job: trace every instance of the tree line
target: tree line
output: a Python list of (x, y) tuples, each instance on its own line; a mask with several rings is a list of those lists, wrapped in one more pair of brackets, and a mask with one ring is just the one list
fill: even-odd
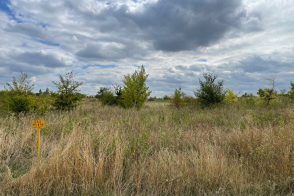
[[(44, 92), (40, 89), (38, 93), (33, 93), (34, 86), (28, 78), (27, 74), (21, 72), (21, 75), (19, 79), (13, 78), (12, 84), (6, 82), (7, 86), (4, 91), (0, 91), (0, 101), (5, 104), (2, 109), (13, 112), (17, 114), (31, 112), (36, 112), (43, 115), (47, 112), (49, 108), (53, 108), (57, 110), (71, 110), (77, 107), (78, 103), (87, 96), (80, 93), (80, 86), (84, 83), (76, 81), (73, 71), (71, 71), (63, 76), (59, 75), (59, 82), (53, 82), (57, 89), (57, 92), (50, 92), (48, 88)], [(113, 90), (110, 88), (101, 87), (96, 96), (95, 97), (101, 101), (102, 105), (116, 105), (127, 109), (130, 108), (135, 108), (139, 111), (148, 99), (151, 101), (157, 99), (150, 97), (151, 92), (145, 83), (149, 75), (145, 71), (143, 64), (142, 66), (132, 74), (124, 75), (123, 86), (121, 86), (116, 84), (112, 86)], [(230, 89), (224, 90), (223, 85), (225, 80), (217, 80), (217, 75), (209, 73), (203, 73), (204, 80), (199, 79), (199, 83), (200, 87), (194, 92), (195, 98), (187, 96), (180, 87), (174, 91), (173, 95), (169, 96), (165, 95), (162, 100), (169, 100), (172, 107), (179, 108), (187, 106), (192, 104), (192, 102), (198, 104), (203, 108), (218, 105), (224, 103), (230, 104), (238, 102), (238, 96), (241, 92), (236, 94)], [(259, 89), (257, 93), (259, 101), (262, 101), (267, 107), (270, 103), (270, 102), (278, 97), (275, 78), (271, 77), (263, 80), (268, 83), (269, 87), (264, 89)], [(294, 99), (294, 83), (290, 82), (291, 87), (290, 91), (283, 90), (280, 95)], [(254, 95), (245, 93), (240, 98), (251, 98), (255, 97)]]
[[(73, 71), (71, 71), (63, 76), (59, 75), (59, 82), (53, 82), (57, 89), (57, 92), (49, 91), (48, 87), (44, 93), (41, 89), (35, 95), (33, 92), (34, 86), (28, 78), (27, 74), (21, 72), (21, 75), (19, 79), (13, 78), (12, 83), (6, 83), (7, 85), (4, 91), (0, 91), (0, 101), (3, 105), (2, 110), (12, 111), (16, 114), (22, 113), (35, 112), (43, 115), (47, 112), (49, 108), (53, 108), (57, 110), (73, 110), (78, 104), (80, 100), (87, 96), (80, 93), (80, 86), (84, 83), (76, 81)], [(101, 99), (103, 105), (119, 105), (127, 109), (135, 107), (138, 111), (141, 109), (151, 93), (146, 83), (148, 76), (145, 71), (143, 64), (140, 69), (135, 71), (132, 75), (129, 74), (125, 76), (123, 81), (124, 85), (123, 87), (118, 85), (114, 86), (116, 96), (113, 95), (113, 92), (106, 88), (101, 88), (96, 97)]]

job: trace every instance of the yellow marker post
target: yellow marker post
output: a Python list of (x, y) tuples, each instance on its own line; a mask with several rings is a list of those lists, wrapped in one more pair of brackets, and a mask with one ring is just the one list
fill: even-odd
[(38, 157), (40, 154), (40, 128), (45, 128), (45, 121), (43, 120), (41, 121), (40, 119), (36, 121), (33, 121), (33, 128), (38, 128)]

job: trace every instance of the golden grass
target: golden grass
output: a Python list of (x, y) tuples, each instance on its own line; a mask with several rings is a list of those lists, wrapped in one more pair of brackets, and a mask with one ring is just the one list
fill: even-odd
[(294, 179), (293, 151), (294, 147), (294, 109), (290, 107), (277, 109), (242, 109), (236, 106), (216, 108), (207, 110), (187, 109), (178, 110), (169, 108), (165, 103), (148, 103), (141, 111), (131, 110), (126, 110), (116, 107), (102, 107), (98, 101), (87, 101), (74, 111), (70, 112), (50, 112), (43, 118), (46, 122), (46, 128), (41, 130), (41, 158), (37, 157), (37, 130), (32, 129), (32, 121), (40, 118), (34, 115), (0, 118), (0, 195), (229, 195), (285, 195), (293, 193)]

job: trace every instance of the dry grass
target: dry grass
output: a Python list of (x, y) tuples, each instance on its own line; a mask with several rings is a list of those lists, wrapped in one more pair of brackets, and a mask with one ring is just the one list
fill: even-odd
[(135, 110), (125, 110), (115, 107), (102, 107), (99, 102), (84, 102), (82, 106), (73, 112), (51, 112), (43, 118), (46, 122), (46, 128), (41, 130), (41, 158), (37, 157), (37, 130), (32, 129), (32, 121), (38, 119), (35, 115), (0, 118), (0, 195), (229, 195), (282, 195), (293, 194), (294, 182), (294, 167), (293, 163), (294, 153), (294, 111), (292, 107), (273, 109), (245, 109), (238, 106), (216, 108), (207, 110), (185, 109), (178, 110), (169, 108), (163, 103), (149, 103), (139, 112)]

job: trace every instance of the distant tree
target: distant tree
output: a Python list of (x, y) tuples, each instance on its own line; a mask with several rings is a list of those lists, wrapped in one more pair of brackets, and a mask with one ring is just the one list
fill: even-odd
[(166, 95), (162, 98), (165, 100), (169, 100), (171, 98), (167, 95)]
[(117, 105), (117, 100), (116, 98), (111, 91), (107, 91), (102, 97), (101, 99), (102, 105), (108, 105), (112, 106), (113, 105)]
[(125, 108), (130, 108), (134, 107), (138, 110), (142, 108), (144, 104), (147, 100), (152, 91), (148, 91), (149, 87), (147, 87), (146, 82), (147, 79), (149, 75), (145, 72), (144, 66), (142, 65), (140, 69), (135, 71), (132, 75), (127, 74), (129, 75), (124, 76), (125, 78), (123, 81), (124, 85), (125, 85), (122, 92), (122, 101)]
[(281, 89), (280, 91), (280, 95), (283, 96), (287, 96), (287, 89)]
[(249, 94), (247, 94), (249, 93), (245, 93), (240, 97), (245, 98), (251, 98), (255, 96), (251, 93)]
[(52, 93), (52, 94), (55, 98), (55, 100), (53, 104), (57, 109), (62, 110), (70, 110), (76, 107), (78, 102), (82, 99), (82, 98), (81, 94), (77, 93), (81, 90), (77, 89), (82, 85), (82, 82), (78, 82), (74, 80), (75, 74), (74, 76), (73, 71), (70, 71), (72, 72), (68, 72), (63, 78), (60, 74), (59, 76), (60, 82), (54, 82), (53, 80), (53, 84), (55, 84), (58, 90), (57, 93)]
[(195, 97), (199, 99), (199, 102), (204, 106), (208, 106), (212, 104), (217, 104), (223, 102), (225, 97), (226, 92), (223, 90), (223, 86), (224, 80), (217, 81), (217, 83), (216, 84), (217, 75), (208, 74), (204, 73), (203, 76), (205, 80), (206, 81), (201, 81), (199, 78), (200, 87), (195, 93), (194, 91)]
[(236, 103), (238, 100), (238, 96), (237, 98), (238, 94), (234, 94), (233, 90), (227, 89), (225, 97), (225, 101), (230, 104)]
[(185, 99), (186, 94), (182, 92), (181, 87), (178, 88), (180, 89), (175, 89), (174, 94), (171, 96), (170, 103), (172, 107), (179, 108), (186, 106), (186, 103), (184, 97)]
[(105, 94), (109, 92), (110, 90), (110, 88), (100, 87), (100, 89), (97, 93), (95, 97), (98, 99), (102, 99), (104, 95)]
[(36, 92), (36, 96), (42, 96), (43, 94), (41, 88), (37, 94)]
[(44, 91), (43, 95), (48, 96), (50, 93), (49, 88), (47, 86), (45, 93)]
[(116, 84), (114, 85), (113, 85), (115, 96), (116, 94), (116, 101), (117, 105), (123, 105), (122, 100), (122, 95), (123, 87), (117, 84)]
[(263, 80), (269, 84), (270, 88), (263, 89), (259, 89), (257, 93), (259, 95), (260, 99), (264, 100), (266, 104), (266, 106), (268, 106), (271, 100), (276, 99), (277, 97), (276, 83), (276, 79), (273, 77), (269, 77), (271, 78), (264, 78)]
[(291, 88), (290, 92), (289, 90), (289, 95), (291, 99), (294, 99), (294, 82), (290, 82)]

